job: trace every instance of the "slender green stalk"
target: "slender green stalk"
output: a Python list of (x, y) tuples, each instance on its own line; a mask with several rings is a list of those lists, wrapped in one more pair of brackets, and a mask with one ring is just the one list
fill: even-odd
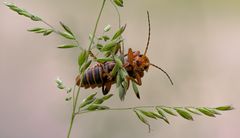
[(94, 29), (93, 34), (93, 38), (92, 36), (91, 41), (89, 45), (88, 50), (90, 51), (95, 37), (96, 36), (96, 32), (99, 21), (104, 7), (106, 0), (103, 0), (102, 6), (98, 16), (97, 19)]
[(121, 16), (117, 6), (116, 6), (112, 0), (110, 0), (111, 3), (114, 7), (118, 15), (118, 27), (121, 28)]
[(41, 21), (48, 26), (54, 31), (52, 32), (56, 32), (55, 33), (60, 35), (60, 31), (57, 30), (51, 25), (42, 19)]
[[(78, 98), (80, 94), (80, 90), (82, 83), (83, 77), (80, 81), (80, 83), (78, 87), (76, 97), (75, 94), (75, 90), (76, 84), (74, 85), (73, 96), (73, 105), (72, 114), (70, 122), (70, 125), (68, 131), (67, 138), (70, 138), (71, 133), (74, 121), (76, 115), (75, 111), (76, 113), (77, 102), (78, 104)], [(85, 72), (84, 70), (83, 75)]]
[[(80, 80), (80, 84), (78, 88), (77, 93), (75, 98), (73, 97), (74, 98), (73, 107), (71, 119), (69, 128), (67, 138), (70, 138), (71, 133), (74, 121), (76, 115), (75, 111), (76, 113), (77, 102), (78, 104), (78, 99), (80, 92), (80, 88), (82, 80), (81, 82)], [(103, 2), (101, 8), (101, 9), (97, 18), (97, 20), (94, 28), (93, 35), (93, 36), (89, 45), (88, 50), (90, 51), (96, 34), (97, 27), (99, 23), (100, 18), (105, 4), (106, 0), (103, 0)], [(55, 30), (51, 25), (49, 26), (54, 30)], [(49, 24), (45, 22), (45, 24), (49, 25)], [(73, 91), (73, 95), (74, 96), (75, 91), (74, 93)], [(56, 33), (59, 33), (57, 30)], [(76, 41), (77, 43), (78, 45), (78, 41)], [(80, 74), (81, 76), (81, 73)]]
[(72, 94), (72, 98), (73, 100), (72, 103), (74, 109), (75, 97), (75, 93), (76, 85), (75, 83), (73, 89)]
[[(116, 10), (118, 17), (118, 27), (121, 28), (121, 16), (117, 6), (114, 4), (113, 0), (110, 0), (111, 4), (113, 5), (115, 10)], [(120, 52), (123, 56), (124, 54), (124, 48), (125, 50), (124, 45), (124, 41), (122, 41), (121, 45), (122, 43), (121, 47), (120, 51), (121, 50)], [(122, 37), (121, 36), (121, 38), (122, 38)]]
[[(156, 106), (133, 106), (135, 107), (130, 107), (116, 108), (111, 108), (103, 110), (98, 110), (88, 111), (86, 110), (77, 112), (76, 115), (79, 114), (83, 114), (91, 112), (104, 111), (116, 111), (131, 110), (143, 108), (155, 108)], [(167, 107), (165, 106), (157, 106), (159, 107)]]
[(69, 128), (67, 138), (70, 138), (72, 128), (75, 117), (75, 115), (73, 113), (72, 115)]
[[(101, 110), (91, 110), (93, 111), (85, 110), (79, 111), (74, 114), (77, 115), (93, 112), (106, 111), (124, 111), (140, 109), (153, 109), (157, 107), (158, 108), (162, 108), (177, 109), (181, 108), (183, 109), (190, 108), (199, 110), (197, 109), (201, 108), (207, 108), (209, 110), (215, 110), (219, 108), (223, 108), (223, 109), (219, 111), (222, 111), (232, 110), (235, 109), (231, 106), (219, 107), (212, 108), (208, 107), (201, 107), (185, 106), (181, 106), (173, 107), (161, 105), (148, 105), (144, 106), (136, 106), (130, 107), (116, 108), (112, 108)], [(214, 113), (213, 111), (212, 113)]]
[[(48, 26), (53, 30), (53, 32), (61, 36), (61, 32), (54, 27), (50, 24), (44, 20), (42, 18), (41, 22), (42, 22)], [(84, 49), (80, 46), (80, 45), (78, 40), (76, 39), (74, 39), (74, 40), (79, 48), (82, 50)]]
[[(73, 106), (71, 119), (69, 128), (67, 138), (71, 138), (70, 137), (71, 132), (75, 117), (75, 113), (78, 99), (80, 92), (80, 90), (81, 82), (80, 85), (79, 85), (75, 99), (73, 103)], [(74, 97), (73, 98), (74, 100)]]

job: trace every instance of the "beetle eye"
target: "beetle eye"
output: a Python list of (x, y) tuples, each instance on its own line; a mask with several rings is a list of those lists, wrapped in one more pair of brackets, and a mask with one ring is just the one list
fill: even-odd
[(145, 71), (148, 67), (149, 66), (144, 66)]

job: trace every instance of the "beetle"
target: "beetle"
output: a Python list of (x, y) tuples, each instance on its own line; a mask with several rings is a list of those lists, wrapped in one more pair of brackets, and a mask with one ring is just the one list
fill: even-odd
[[(150, 23), (149, 12), (147, 12), (149, 30), (148, 31), (148, 37), (147, 44), (145, 50), (143, 54), (138, 51), (134, 51), (133, 52), (131, 48), (128, 49), (128, 53), (124, 56), (123, 64), (123, 68), (127, 71), (128, 75), (126, 77), (128, 88), (130, 80), (137, 84), (138, 85), (142, 85), (142, 83), (141, 79), (144, 75), (144, 71), (148, 71), (150, 66), (152, 66), (162, 71), (168, 78), (171, 84), (173, 85), (173, 82), (168, 73), (161, 68), (156, 65), (152, 64), (149, 59), (146, 55), (148, 50), (150, 39), (150, 34), (151, 30)], [(116, 75), (111, 77), (111, 73), (117, 62), (113, 61), (108, 61), (103, 63), (98, 63), (93, 66), (89, 68), (88, 68), (82, 76), (84, 78), (81, 78), (79, 74), (76, 79), (76, 83), (78, 86), (81, 84), (80, 88), (81, 87), (83, 87), (86, 89), (92, 87), (90, 88), (102, 87), (102, 91), (105, 96), (109, 91), (110, 91), (111, 87), (115, 82), (116, 84)], [(80, 82), (82, 79), (81, 83)]]

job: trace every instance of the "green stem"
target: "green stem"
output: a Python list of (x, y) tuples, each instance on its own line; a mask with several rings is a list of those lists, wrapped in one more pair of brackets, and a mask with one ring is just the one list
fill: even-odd
[(112, 0), (110, 0), (111, 3), (114, 7), (118, 15), (118, 25), (120, 29), (121, 27), (121, 18), (120, 13), (117, 6), (116, 6)]
[(75, 89), (77, 85), (75, 83), (73, 89), (72, 93), (72, 97), (73, 101), (72, 99), (72, 105), (74, 109), (75, 97)]
[[(88, 111), (86, 110), (77, 112), (75, 115), (80, 114), (89, 113), (90, 112), (105, 111), (115, 111), (130, 110), (142, 108), (153, 108), (158, 107), (156, 106), (135, 106), (133, 107), (128, 107), (124, 108), (126, 107), (122, 108), (111, 108), (103, 110), (98, 110)], [(161, 106), (157, 106), (159, 107), (161, 107)]]
[[(78, 100), (79, 94), (80, 94), (80, 90), (81, 82), (83, 81), (81, 81), (79, 86), (77, 92), (75, 99), (73, 103), (73, 107), (71, 119), (69, 128), (67, 138), (70, 138), (71, 133), (74, 121), (76, 115), (75, 111), (76, 113), (76, 108)], [(88, 49), (90, 52), (93, 42), (93, 41), (95, 37), (98, 24), (103, 10), (106, 0), (103, 0), (102, 6), (97, 19), (94, 30), (93, 35), (93, 36), (89, 45)], [(43, 21), (44, 23), (48, 25), (52, 28), (53, 28), (52, 26), (47, 23)], [(54, 32), (58, 33), (60, 32), (56, 31)], [(54, 28), (53, 30), (55, 30)], [(80, 74), (81, 76), (81, 73)]]
[(73, 107), (71, 119), (69, 128), (67, 138), (71, 138), (70, 137), (71, 132), (75, 117), (76, 114), (75, 113), (78, 99), (80, 92), (80, 90), (81, 82), (78, 88), (76, 98), (75, 97), (75, 102), (73, 102)]
[(75, 116), (73, 113), (72, 115), (69, 128), (67, 138), (70, 138), (70, 136), (73, 124)]
[(92, 36), (91, 41), (89, 45), (88, 50), (90, 51), (95, 37), (98, 24), (103, 10), (106, 0), (103, 0), (102, 6), (97, 19), (94, 30), (93, 34), (93, 38)]
[(161, 105), (156, 105), (158, 106), (154, 105), (148, 105), (150, 106), (146, 105), (148, 106), (137, 106), (131, 107), (115, 108), (111, 108), (103, 110), (94, 110), (92, 111), (84, 110), (76, 112), (75, 115), (83, 114), (92, 112), (107, 111), (123, 111), (139, 109), (144, 108), (152, 108), (159, 107), (175, 109), (176, 108), (197, 108), (195, 107), (190, 106), (180, 107), (173, 107)]
[(52, 25), (42, 19), (41, 21), (52, 29), (56, 34), (60, 34), (60, 31), (56, 30)]
[[(53, 30), (53, 32), (61, 36), (61, 32), (55, 28), (50, 24), (44, 20), (42, 18), (41, 22), (42, 22), (48, 26)], [(75, 38), (74, 40), (79, 48), (82, 50), (83, 50), (83, 49), (80, 45), (78, 40)]]
[[(116, 6), (112, 0), (110, 0), (111, 3), (114, 7), (117, 13), (118, 17), (118, 26), (120, 30), (121, 27), (121, 16), (117, 6)], [(122, 44), (121, 47), (120, 52), (123, 56), (124, 54), (124, 48), (125, 50), (124, 46), (124, 42), (123, 40), (121, 44)], [(122, 36), (121, 37), (122, 39)]]

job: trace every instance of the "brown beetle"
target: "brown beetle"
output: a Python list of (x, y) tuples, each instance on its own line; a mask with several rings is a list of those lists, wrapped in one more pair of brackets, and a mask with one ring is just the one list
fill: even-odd
[[(126, 78), (128, 82), (128, 86), (130, 80), (134, 82), (138, 85), (142, 85), (142, 83), (141, 79), (144, 75), (144, 71), (146, 71), (147, 72), (150, 66), (156, 67), (166, 74), (166, 75), (173, 86), (173, 82), (167, 72), (162, 69), (154, 64), (150, 63), (149, 59), (146, 55), (149, 46), (150, 38), (150, 30), (151, 32), (149, 14), (147, 11), (148, 19), (148, 24), (149, 28), (148, 39), (144, 54), (142, 54), (138, 51), (133, 52), (131, 48), (129, 48), (128, 52), (124, 57), (123, 67), (124, 67), (128, 74)], [(81, 85), (81, 87), (88, 88), (102, 87), (102, 91), (104, 95), (108, 93), (110, 91), (112, 84), (116, 83), (116, 76), (112, 76), (110, 75), (116, 63), (113, 61), (109, 61), (102, 64), (98, 63), (91, 67), (87, 69), (83, 75), (82, 74), (83, 78), (81, 79), (79, 75), (78, 75), (76, 79), (76, 83), (79, 87), (80, 83), (80, 80), (82, 80)]]

